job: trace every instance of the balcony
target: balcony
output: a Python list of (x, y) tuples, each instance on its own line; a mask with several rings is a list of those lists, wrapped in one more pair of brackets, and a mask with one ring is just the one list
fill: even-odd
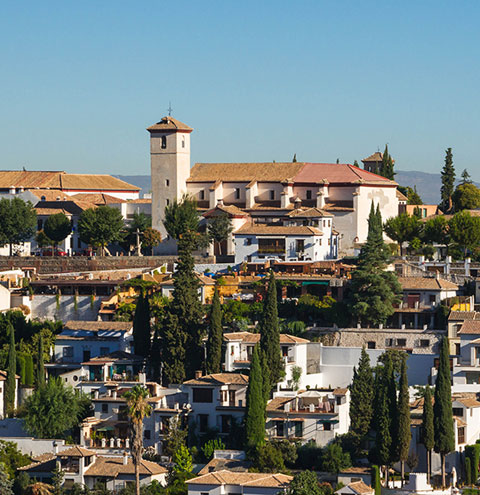
[(259, 246), (258, 251), (259, 254), (285, 254), (285, 247), (277, 246)]

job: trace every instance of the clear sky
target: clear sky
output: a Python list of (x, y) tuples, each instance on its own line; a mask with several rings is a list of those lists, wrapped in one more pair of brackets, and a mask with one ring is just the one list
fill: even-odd
[(171, 100), (173, 116), (195, 128), (192, 138), (192, 161), (290, 161), (295, 152), (299, 161), (323, 162), (360, 160), (388, 143), (399, 169), (437, 172), (442, 167), (445, 147), (452, 147), (458, 175), (466, 167), (476, 180), (480, 180), (478, 140), (480, 136), (480, 1), (289, 1), (87, 1), (1, 1), (0, 6), (0, 169), (61, 170), (84, 173), (149, 174), (148, 134), (144, 129), (164, 116)]

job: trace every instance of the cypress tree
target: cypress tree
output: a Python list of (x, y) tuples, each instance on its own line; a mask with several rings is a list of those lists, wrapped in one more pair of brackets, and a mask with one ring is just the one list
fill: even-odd
[(186, 378), (193, 377), (196, 370), (201, 369), (201, 364), (203, 360), (203, 347), (202, 338), (204, 333), (202, 324), (203, 312), (198, 292), (199, 290), (199, 282), (194, 270), (194, 259), (191, 253), (197, 247), (198, 241), (198, 235), (196, 232), (188, 231), (181, 235), (178, 241), (178, 246), (179, 256), (177, 268), (173, 276), (174, 282), (173, 298), (170, 304), (170, 310), (176, 317), (178, 321), (178, 329), (183, 335), (181, 339), (185, 341), (185, 354), (189, 357), (185, 365)]
[(26, 354), (25, 357), (25, 385), (28, 387), (33, 387), (34, 385), (34, 371), (33, 358), (31, 354)]
[(43, 343), (43, 337), (41, 333), (40, 333), (38, 341), (37, 354), (36, 378), (36, 385), (37, 389), (45, 385), (45, 371), (44, 366)]
[(441, 202), (439, 206), (442, 211), (446, 213), (452, 210), (452, 196), (454, 191), (455, 181), (455, 169), (453, 163), (452, 147), (446, 150), (445, 162), (444, 166), (441, 172), (441, 178), (442, 182), (441, 191)]
[(207, 343), (207, 361), (205, 367), (208, 374), (221, 372), (222, 345), (223, 335), (221, 306), (219, 294), (217, 288), (215, 288), (210, 315), (209, 333)]
[(439, 364), (435, 388), (433, 412), (434, 410), (434, 432), (435, 440), (434, 444), (435, 451), (441, 455), (442, 480), (442, 486), (446, 487), (445, 459), (446, 455), (454, 450), (455, 446), (455, 441), (453, 417), (451, 394), (451, 380), (448, 339), (444, 338), (442, 342), (439, 360)]
[(6, 379), (4, 391), (4, 412), (5, 416), (12, 414), (15, 408), (16, 375), (16, 359), (15, 338), (14, 327), (9, 323), (7, 327), (10, 337), (8, 359), (7, 377)]
[(154, 334), (150, 351), (150, 356), (149, 363), (150, 373), (152, 377), (153, 381), (160, 383), (162, 379), (161, 374), (161, 342), (158, 328), (154, 329)]
[(148, 297), (145, 293), (145, 289), (140, 287), (140, 293), (137, 300), (133, 322), (133, 332), (134, 350), (135, 354), (143, 357), (147, 357), (150, 351), (151, 339), (150, 312)]
[(382, 373), (377, 392), (378, 396), (376, 402), (376, 408), (375, 413), (376, 419), (375, 454), (376, 460), (379, 464), (379, 465), (387, 467), (386, 472), (386, 480), (388, 484), (388, 467), (391, 457), (391, 447), (392, 443), (390, 425), (390, 419), (386, 381), (388, 378), (388, 370), (386, 370), (384, 365), (383, 369), (378, 369), (377, 373)]
[(427, 456), (427, 480), (430, 484), (431, 470), (431, 454), (434, 447), (434, 417), (431, 390), (428, 385), (425, 390), (422, 419), (422, 442), (425, 447)]
[(381, 495), (381, 486), (379, 468), (377, 465), (372, 465), (372, 486), (376, 495)]
[(382, 157), (382, 161), (379, 172), (384, 177), (391, 180), (394, 180), (394, 174), (395, 176), (394, 169), (393, 160), (388, 150), (388, 145), (386, 145), (385, 150)]
[(260, 359), (260, 350), (258, 346), (255, 346), (252, 357), (249, 380), (246, 396), (245, 431), (246, 447), (251, 452), (259, 446), (263, 444), (265, 439), (265, 404), (263, 396), (263, 384), (262, 371)]
[(17, 357), (17, 375), (19, 375), (20, 379), (20, 383), (25, 386), (25, 359), (24, 355), (18, 354)]
[(399, 386), (398, 409), (398, 452), (401, 465), (401, 471), (402, 483), (404, 482), (405, 466), (405, 462), (408, 457), (411, 439), (410, 418), (410, 410), (408, 384), (406, 358), (402, 360)]
[(270, 390), (279, 382), (283, 374), (283, 366), (280, 349), (280, 337), (277, 304), (277, 294), (275, 277), (272, 271), (269, 278), (267, 291), (263, 306), (263, 312), (260, 327), (260, 347), (265, 357), (265, 364), (268, 366), (270, 374)]
[(370, 365), (370, 360), (365, 348), (362, 348), (361, 355), (358, 366), (358, 370), (354, 368), (354, 374), (350, 389), (350, 430), (360, 437), (364, 437), (369, 431), (373, 415), (374, 380), (373, 371)]
[(397, 391), (394, 368), (391, 353), (387, 351), (386, 356), (384, 374), (384, 385), (386, 392), (387, 399), (388, 415), (390, 435), (390, 465), (398, 461), (398, 422)]
[(162, 385), (166, 386), (172, 383), (182, 383), (186, 377), (186, 335), (180, 325), (177, 315), (167, 312), (164, 318), (161, 330), (161, 339), (160, 343), (161, 353), (161, 360), (163, 365), (162, 372)]
[(471, 461), (469, 457), (466, 457), (465, 460), (465, 474), (466, 484), (467, 486), (471, 486), (472, 482), (471, 483), (472, 478), (471, 467)]

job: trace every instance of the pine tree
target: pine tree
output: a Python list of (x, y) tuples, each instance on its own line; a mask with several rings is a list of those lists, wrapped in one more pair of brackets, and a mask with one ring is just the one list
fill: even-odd
[(140, 287), (140, 292), (137, 301), (133, 322), (133, 331), (134, 351), (136, 355), (141, 356), (145, 358), (149, 355), (151, 344), (150, 308), (149, 305), (148, 297), (145, 293), (145, 289)]
[(246, 446), (248, 450), (252, 451), (264, 443), (265, 437), (265, 404), (263, 394), (263, 384), (262, 371), (260, 359), (260, 350), (258, 346), (255, 346), (252, 356), (249, 380), (246, 396), (245, 428)]
[(265, 357), (266, 363), (270, 372), (270, 390), (279, 382), (283, 374), (283, 366), (280, 349), (280, 337), (278, 317), (276, 281), (273, 272), (271, 272), (268, 283), (268, 287), (263, 306), (263, 310), (260, 328), (260, 347)]
[(472, 183), (471, 177), (467, 170), (468, 169), (464, 169), (461, 175), (462, 179), (462, 180), (461, 184), (463, 185)]
[(442, 486), (446, 487), (445, 460), (446, 455), (454, 450), (455, 446), (455, 441), (453, 417), (451, 394), (451, 380), (448, 339), (444, 338), (442, 342), (435, 388), (433, 412), (434, 410), (434, 417), (435, 451), (441, 455), (442, 481)]
[(353, 164), (354, 165), (352, 166), (359, 167), (358, 161), (356, 160), (354, 160)]
[(37, 389), (45, 385), (45, 376), (43, 348), (43, 337), (40, 333), (38, 341), (37, 353), (36, 372), (36, 387)]
[(427, 455), (427, 480), (430, 484), (431, 470), (431, 454), (434, 447), (434, 417), (432, 399), (431, 390), (429, 386), (427, 386), (425, 391), (423, 408), (422, 423), (422, 442), (425, 447)]
[(441, 187), (441, 202), (439, 206), (441, 210), (445, 213), (451, 211), (452, 207), (452, 196), (454, 191), (455, 179), (455, 171), (453, 161), (452, 148), (448, 148), (446, 151), (445, 163), (441, 173), (442, 186)]
[(7, 330), (10, 337), (8, 357), (8, 363), (7, 376), (4, 389), (4, 412), (5, 416), (12, 414), (15, 408), (16, 377), (16, 360), (15, 337), (14, 327), (8, 323)]
[(398, 408), (398, 452), (401, 465), (401, 471), (402, 483), (404, 482), (405, 466), (405, 461), (407, 460), (409, 453), (411, 438), (410, 415), (409, 394), (407, 372), (406, 357), (402, 361), (399, 385)]
[(214, 293), (211, 310), (210, 317), (209, 333), (207, 343), (207, 362), (205, 363), (205, 367), (208, 374), (215, 373), (219, 373), (221, 370), (222, 348), (223, 334), (221, 304), (217, 287)]
[(358, 366), (358, 370), (354, 368), (354, 374), (350, 389), (350, 430), (360, 437), (364, 437), (369, 432), (373, 414), (374, 380), (373, 371), (370, 365), (370, 360), (365, 348), (362, 348), (361, 355)]
[(200, 369), (203, 355), (202, 348), (202, 338), (204, 333), (202, 323), (203, 312), (198, 292), (199, 288), (199, 282), (194, 270), (194, 259), (191, 253), (197, 247), (198, 239), (198, 235), (196, 232), (188, 231), (182, 234), (178, 242), (179, 259), (177, 269), (173, 276), (174, 280), (174, 285), (173, 298), (170, 304), (169, 310), (176, 316), (178, 323), (178, 329), (184, 335), (179, 339), (185, 342), (185, 351), (188, 359), (185, 363), (185, 370), (186, 378), (193, 377), (196, 370)]

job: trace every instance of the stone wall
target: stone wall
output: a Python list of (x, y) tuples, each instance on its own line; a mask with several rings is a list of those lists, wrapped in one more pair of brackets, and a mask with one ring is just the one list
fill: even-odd
[[(134, 268), (156, 268), (167, 262), (176, 262), (176, 256), (139, 256), (85, 257), (81, 256), (75, 257), (18, 257), (0, 256), (0, 271), (16, 268), (35, 268), (36, 273), (43, 274), (95, 271), (102, 270), (114, 270)], [(196, 257), (196, 263), (213, 263), (213, 258), (207, 257)]]

